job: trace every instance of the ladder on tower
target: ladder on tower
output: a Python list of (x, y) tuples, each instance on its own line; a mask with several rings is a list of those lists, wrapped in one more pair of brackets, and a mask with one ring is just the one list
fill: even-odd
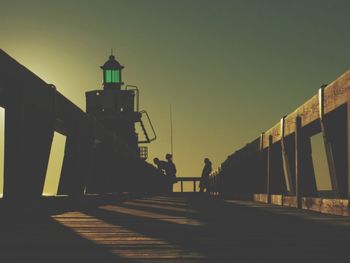
[[(141, 116), (140, 121), (140, 125), (145, 137), (145, 140), (138, 141), (139, 145), (141, 143), (149, 143), (155, 140), (156, 140), (157, 136), (151, 121), (147, 112), (148, 111), (143, 110), (141, 111), (140, 112)], [(145, 126), (142, 120), (142, 116), (146, 116), (148, 121), (149, 125), (151, 128), (153, 135), (151, 139), (150, 136), (149, 136)]]

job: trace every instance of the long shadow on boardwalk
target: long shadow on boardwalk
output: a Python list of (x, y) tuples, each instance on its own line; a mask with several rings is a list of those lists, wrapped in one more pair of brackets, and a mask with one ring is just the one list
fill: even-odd
[(171, 261), (184, 262), (310, 262), (350, 262), (350, 254), (347, 243), (350, 239), (350, 219), (346, 218), (260, 204), (234, 201), (218, 202), (199, 197), (186, 198), (180, 197), (149, 197), (121, 202), (113, 202), (88, 205), (83, 208), (57, 212), (51, 215), (19, 214), (15, 217), (9, 216), (10, 221), (2, 218), (0, 228), (0, 262), (142, 262), (167, 262)]
[(50, 216), (42, 214), (35, 215), (28, 213), (17, 213), (14, 215), (2, 214), (0, 221), (0, 262), (7, 263), (36, 262), (45, 262), (49, 263), (56, 262), (82, 262), (86, 263), (99, 262), (107, 263), (112, 262), (133, 262), (112, 253), (107, 249), (100, 246), (90, 240), (83, 238), (70, 229), (65, 227), (54, 220)]
[(308, 212), (297, 212), (307, 214), (308, 218), (293, 215), (294, 209), (258, 206), (258, 208), (243, 204), (233, 203), (208, 202), (208, 200), (195, 199), (191, 200), (192, 210), (197, 210), (201, 214), (182, 211), (172, 211), (171, 202), (178, 204), (181, 200), (170, 201), (164, 198), (165, 206), (161, 207), (162, 200), (154, 201), (150, 199), (142, 202), (128, 202), (116, 205), (103, 206), (95, 209), (84, 210), (84, 213), (114, 225), (121, 226), (146, 236), (162, 240), (179, 248), (179, 258), (191, 260), (205, 259), (211, 262), (328, 262), (336, 260), (349, 262), (350, 256), (347, 243), (350, 239), (350, 228), (346, 225), (341, 226), (323, 224), (324, 219), (350, 223), (349, 219), (322, 215)]

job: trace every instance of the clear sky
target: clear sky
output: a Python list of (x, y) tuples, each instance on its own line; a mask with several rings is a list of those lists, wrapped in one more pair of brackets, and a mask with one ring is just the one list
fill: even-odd
[(170, 149), (169, 103), (173, 104), (174, 130), (174, 157), (180, 176), (195, 176), (200, 174), (204, 156), (212, 159), (214, 166), (219, 165), (230, 153), (252, 140), (314, 94), (320, 86), (333, 80), (350, 67), (349, 1), (315, 1), (251, 0), (233, 1), (177, 0), (73, 1), (34, 1), (0, 0), (0, 47), (45, 80), (56, 85), (58, 90), (80, 107), (85, 110), (85, 91), (100, 88), (102, 80), (99, 66), (103, 64), (109, 55), (110, 49), (114, 48), (117, 59), (125, 66), (123, 78), (125, 83), (137, 85), (141, 90), (141, 107), (148, 111), (158, 133), (158, 140), (150, 146), (150, 161), (154, 156), (163, 157)]

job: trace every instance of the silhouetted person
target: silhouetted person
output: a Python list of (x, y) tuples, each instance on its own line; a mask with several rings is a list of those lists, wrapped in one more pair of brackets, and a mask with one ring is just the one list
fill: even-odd
[[(166, 179), (166, 189), (163, 189), (167, 192), (170, 193), (172, 192), (173, 184), (174, 182), (175, 184), (176, 172), (176, 168), (172, 161), (171, 154), (169, 157), (167, 153), (166, 158), (168, 161), (159, 160), (158, 158), (154, 158), (153, 162), (154, 162), (160, 171), (165, 175)], [(169, 161), (170, 159), (170, 163)]]
[(153, 159), (154, 165), (155, 163), (158, 168), (158, 169), (162, 171), (167, 177), (172, 178), (176, 178), (176, 168), (174, 163), (173, 163), (171, 154), (167, 154), (166, 157), (167, 161), (160, 160), (157, 158), (155, 158)]
[(177, 172), (175, 164), (174, 164), (172, 159), (172, 155), (168, 153), (165, 157), (167, 161), (166, 164), (167, 164), (166, 167), (165, 171), (167, 176), (172, 179), (175, 184), (176, 178), (176, 172)]
[(153, 161), (154, 163), (160, 171), (162, 171), (166, 176), (166, 170), (167, 162), (165, 161), (159, 160), (158, 158), (154, 158)]
[(212, 165), (211, 161), (207, 158), (205, 158), (204, 161), (205, 164), (202, 173), (200, 183), (200, 192), (203, 193), (205, 188), (208, 193), (209, 174), (212, 172)]

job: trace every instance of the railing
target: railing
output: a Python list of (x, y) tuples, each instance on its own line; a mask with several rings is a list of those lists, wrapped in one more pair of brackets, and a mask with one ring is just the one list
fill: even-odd
[(177, 182), (180, 182), (180, 192), (183, 193), (184, 191), (183, 182), (193, 182), (193, 192), (197, 192), (196, 189), (196, 182), (200, 182), (201, 177), (177, 177)]
[(139, 155), (142, 160), (146, 160), (148, 157), (148, 147), (146, 146), (140, 146), (139, 149)]
[[(350, 196), (350, 71), (348, 71), (330, 84), (321, 87), (315, 95), (294, 111), (281, 119), (278, 123), (242, 148), (230, 155), (221, 165), (219, 170), (210, 175), (210, 192), (231, 198), (236, 198), (240, 196), (249, 196), (255, 200), (271, 203), (328, 212), (334, 207), (333, 212), (340, 214), (350, 214), (348, 207)], [(324, 151), (326, 155), (327, 177), (330, 184), (330, 193), (326, 197), (322, 188), (318, 187), (317, 182), (320, 178), (317, 174), (315, 168), (319, 163), (315, 162), (315, 156), (322, 153), (315, 151), (316, 147), (312, 142), (311, 138), (317, 135), (322, 135)]]

